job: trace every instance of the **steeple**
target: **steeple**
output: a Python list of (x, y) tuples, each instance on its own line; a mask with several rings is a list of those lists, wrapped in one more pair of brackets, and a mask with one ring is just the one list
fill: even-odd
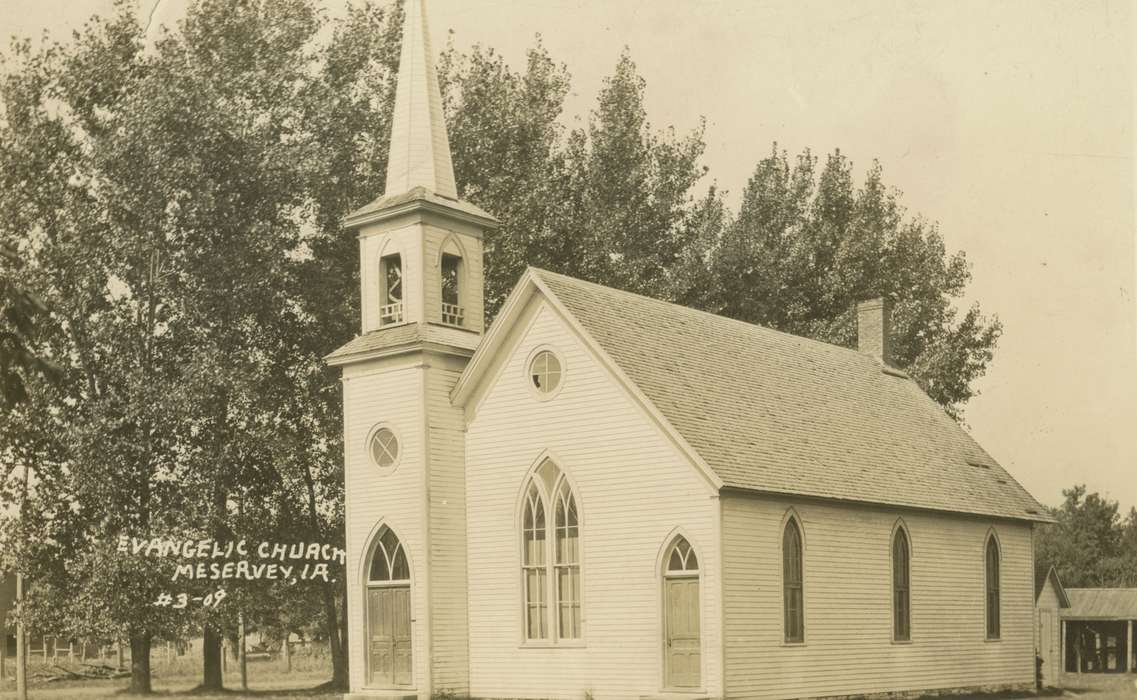
[[(497, 219), (477, 206), (458, 199), (440, 91), (427, 25), (424, 0), (405, 0), (405, 16), (384, 194), (345, 217), (343, 226), (357, 231), (360, 243), (361, 327), (363, 334), (409, 324), (418, 324), (422, 333), (433, 333), (439, 325), (470, 332), (449, 336), (465, 353), (484, 328), (482, 241), (485, 230), (498, 226)], [(388, 339), (402, 337), (398, 334), (385, 334)]]
[(458, 199), (439, 85), (435, 68), (424, 4), (426, 0), (406, 0), (403, 34), (386, 178), (385, 197), (408, 193), (418, 186), (445, 198)]

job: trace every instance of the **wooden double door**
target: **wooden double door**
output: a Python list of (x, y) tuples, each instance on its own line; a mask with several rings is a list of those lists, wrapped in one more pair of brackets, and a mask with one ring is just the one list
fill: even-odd
[(378, 688), (391, 688), (408, 687), (412, 685), (412, 649), (410, 603), (410, 585), (397, 585), (396, 586), (368, 587), (367, 592), (369, 685)]
[(698, 688), (701, 684), (700, 588), (698, 576), (664, 578), (665, 606), (665, 660), (666, 686), (672, 688)]

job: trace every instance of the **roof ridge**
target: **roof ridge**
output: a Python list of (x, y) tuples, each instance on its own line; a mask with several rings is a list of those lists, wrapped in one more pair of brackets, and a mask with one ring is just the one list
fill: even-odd
[(847, 353), (851, 353), (856, 357), (875, 362), (873, 357), (854, 348), (847, 347), (769, 327), (764, 325), (733, 318), (643, 294), (606, 285), (548, 270), (530, 265), (529, 268), (540, 274), (562, 278), (586, 285), (644, 299), (648, 301), (677, 308), (694, 314), (701, 315), (743, 326), (750, 329), (756, 329)]

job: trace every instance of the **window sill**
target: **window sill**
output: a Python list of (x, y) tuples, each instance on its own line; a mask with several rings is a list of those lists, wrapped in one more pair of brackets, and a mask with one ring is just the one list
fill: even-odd
[(413, 322), (409, 320), (403, 320), (395, 322), (381, 323), (376, 326), (375, 330), (383, 330), (387, 329), (402, 326), (409, 325)]
[(586, 648), (587, 644), (582, 640), (570, 640), (568, 641), (529, 641), (521, 643), (518, 647), (520, 649), (546, 649), (569, 648), (573, 649)]
[(707, 695), (704, 687), (699, 687), (665, 687), (660, 690), (661, 694), (665, 694), (671, 696), (684, 696), (699, 697)]
[(805, 641), (783, 641), (781, 644), (782, 647), (805, 647), (806, 645)]
[(997, 643), (1002, 641), (1000, 637), (986, 637), (984, 641), (990, 643)]
[(891, 639), (891, 643), (895, 645), (912, 645), (914, 640), (909, 639)]

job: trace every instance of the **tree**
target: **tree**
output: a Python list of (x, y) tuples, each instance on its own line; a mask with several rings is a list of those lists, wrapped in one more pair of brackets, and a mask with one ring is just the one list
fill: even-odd
[(1058, 522), (1040, 527), (1036, 543), (1036, 569), (1040, 575), (1054, 567), (1064, 585), (1072, 587), (1099, 587), (1132, 586), (1137, 584), (1137, 529), (1137, 509), (1132, 509), (1124, 523), (1119, 515), (1117, 502), (1106, 499), (1095, 493), (1087, 494), (1085, 485), (1076, 485), (1063, 491), (1064, 501), (1062, 506), (1049, 510)]
[(646, 87), (627, 51), (622, 54), (611, 77), (607, 79), (585, 127), (567, 131), (559, 122), (571, 79), (564, 65), (554, 62), (539, 40), (529, 52), (524, 73), (515, 72), (491, 49), (476, 47), (466, 57), (449, 48), (439, 65), (457, 178), (463, 196), (496, 215), (503, 224), (486, 237), (487, 315), (492, 317), (527, 265), (543, 267), (593, 281), (669, 299), (685, 298), (694, 260), (700, 263), (710, 223), (721, 222), (721, 203), (714, 189), (704, 198), (697, 198), (693, 190), (706, 171), (698, 162), (703, 150), (702, 128), (680, 137), (671, 130), (657, 132), (649, 124), (643, 102)]
[(487, 232), (484, 252), (487, 309), (491, 318), (527, 265), (556, 267), (579, 252), (578, 236), (563, 236), (555, 227), (566, 194), (565, 164), (561, 146), (564, 131), (558, 122), (570, 81), (565, 67), (554, 62), (538, 38), (537, 45), (528, 52), (525, 73), (514, 72), (494, 50), (476, 46), (465, 56), (449, 46), (438, 64), (456, 176), (464, 197), (486, 208), (501, 220), (502, 228)]
[(928, 394), (958, 419), (963, 405), (973, 395), (972, 385), (990, 363), (1002, 327), (996, 319), (987, 321), (976, 303), (960, 317), (952, 303), (962, 295), (970, 276), (964, 253), (948, 254), (936, 226), (919, 217), (908, 217), (900, 202), (900, 193), (884, 184), (882, 167), (874, 161), (859, 189), (854, 182), (852, 163), (838, 150), (829, 156), (819, 172), (814, 155), (807, 149), (793, 161), (776, 147), (759, 163), (745, 190), (739, 212), (711, 254), (710, 283), (700, 305), (712, 312), (849, 347), (856, 347), (855, 303), (882, 295), (893, 299), (893, 362), (907, 370)]
[[(174, 616), (151, 605), (170, 572), (105, 547), (119, 535), (185, 534), (228, 538), (245, 482), (284, 490), (271, 429), (281, 408), (266, 387), (288, 380), (279, 369), (299, 364), (275, 361), (298, 316), (297, 262), (318, 134), (306, 128), (315, 82), (311, 47), (322, 22), (313, 4), (298, 0), (268, 0), (258, 3), (201, 2), (192, 7), (179, 32), (165, 35), (146, 53), (133, 9), (122, 3), (110, 20), (94, 19), (71, 44), (33, 51), (28, 41), (17, 45), (3, 88), (6, 117), (0, 131), (5, 217), (0, 236), (30, 252), (19, 281), (48, 300), (55, 323), (43, 342), (66, 364), (64, 386), (30, 391), (27, 409), (5, 416), (10, 458), (36, 467), (36, 521), (22, 520), (7, 531), (40, 526), (41, 546), (18, 550), (35, 575), (45, 610), (68, 609), (100, 631), (129, 634), (136, 661), (130, 690), (149, 692), (149, 640), (169, 631)], [(207, 616), (205, 686), (219, 687), (220, 618)], [(333, 642), (338, 680), (345, 677), (343, 655)], [(60, 606), (82, 600), (83, 610)]]
[[(32, 346), (36, 331), (36, 322), (46, 316), (47, 308), (36, 295), (18, 285), (8, 274), (0, 273), (0, 408), (9, 408), (27, 399), (26, 383), (30, 374), (48, 377), (56, 375), (58, 368), (54, 363), (34, 352)], [(20, 259), (16, 251), (5, 245), (0, 245), (0, 259), (5, 266), (20, 267)]]
[(1127, 587), (1137, 587), (1137, 508), (1131, 507), (1122, 525), (1122, 530), (1120, 540), (1119, 555), (1112, 565), (1114, 572), (1114, 580), (1118, 582), (1117, 585)]
[[(27, 42), (14, 46), (18, 68), (7, 75), (2, 89), (6, 115), (0, 134), (0, 159), (6, 180), (2, 206), (13, 215), (0, 224), (0, 238), (29, 252), (20, 281), (48, 302), (53, 322), (41, 340), (62, 366), (59, 386), (41, 385), (29, 392), (27, 406), (4, 417), (9, 459), (33, 468), (36, 476), (30, 507), (5, 534), (13, 536), (21, 566), (37, 582), (39, 610), (63, 608), (78, 625), (130, 638), (134, 659), (130, 690), (149, 693), (149, 650), (151, 635), (168, 627), (155, 619), (150, 597), (166, 573), (119, 555), (107, 538), (126, 530), (146, 532), (165, 523), (167, 513), (176, 513), (180, 496), (167, 482), (177, 427), (175, 402), (159, 400), (173, 390), (172, 374), (185, 357), (173, 339), (177, 322), (163, 302), (169, 292), (166, 247), (160, 228), (133, 209), (110, 172), (117, 142), (114, 116), (139, 68), (140, 35), (132, 15), (123, 11), (108, 21), (94, 20), (70, 47), (50, 47), (34, 54)], [(51, 591), (62, 605), (45, 605)], [(20, 615), (36, 613), (33, 602)]]

